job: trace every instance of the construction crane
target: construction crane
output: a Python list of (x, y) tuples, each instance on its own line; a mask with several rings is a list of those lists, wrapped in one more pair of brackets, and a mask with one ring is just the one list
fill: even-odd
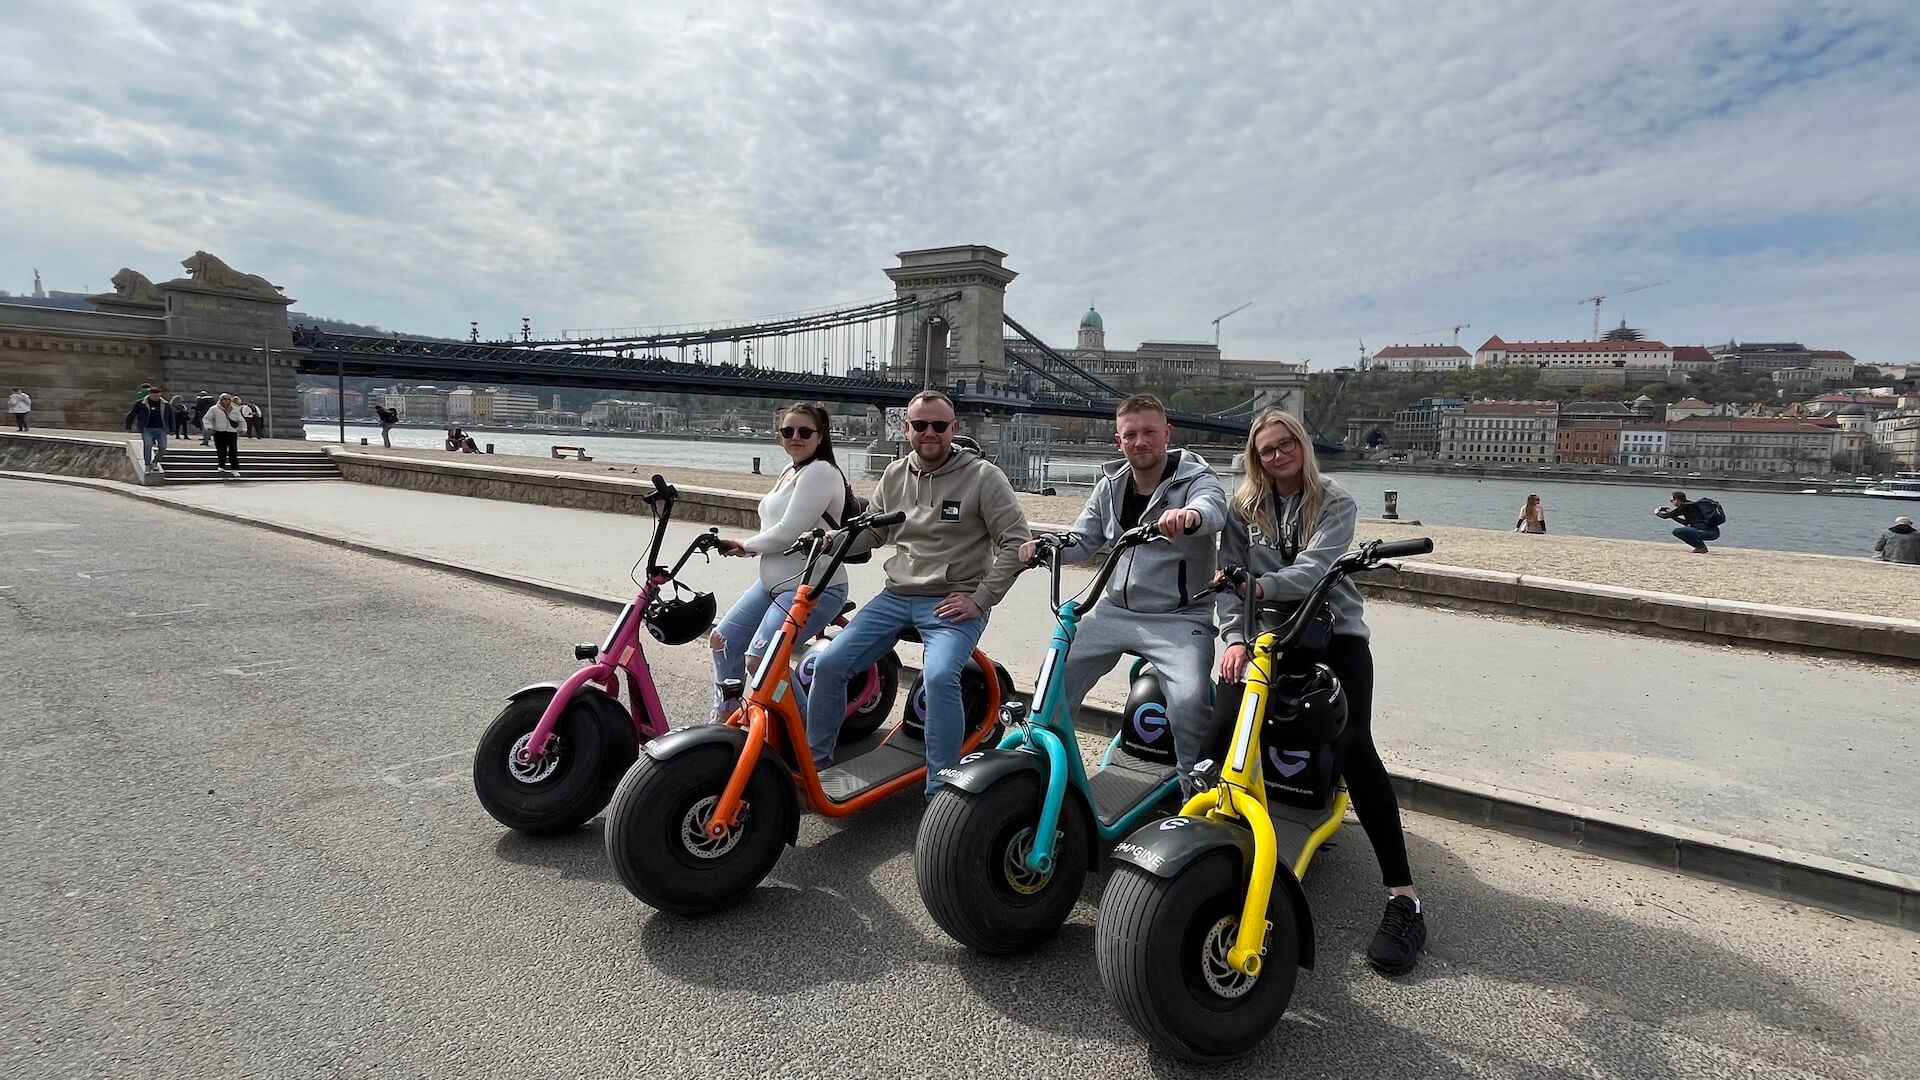
[(1406, 333), (1400, 336), (1409, 340), (1428, 334), (1433, 334), (1445, 330), (1451, 330), (1453, 338), (1453, 344), (1457, 346), (1459, 332), (1464, 329), (1471, 328), (1471, 324), (1453, 324), (1449, 326), (1439, 327)]
[(1215, 335), (1214, 345), (1218, 347), (1220, 340), (1220, 324), (1223, 320), (1244, 309), (1251, 306), (1251, 302), (1247, 302), (1211, 320)]
[(1666, 284), (1668, 280), (1662, 280), (1625, 289), (1613, 294), (1597, 294), (1577, 301), (1578, 304), (1593, 304), (1594, 310), (1592, 335), (1589, 340), (1600, 340), (1598, 327), (1600, 316), (1600, 308), (1602, 304), (1609, 296), (1618, 297)]

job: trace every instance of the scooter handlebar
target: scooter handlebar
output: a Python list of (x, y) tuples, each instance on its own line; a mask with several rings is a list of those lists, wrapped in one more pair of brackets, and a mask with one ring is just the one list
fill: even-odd
[(866, 527), (872, 529), (889, 528), (901, 524), (905, 518), (905, 512), (896, 510), (868, 518), (865, 523)]
[(1430, 538), (1417, 538), (1405, 540), (1379, 543), (1371, 548), (1370, 556), (1371, 560), (1382, 560), (1428, 554), (1434, 550), (1434, 541)]

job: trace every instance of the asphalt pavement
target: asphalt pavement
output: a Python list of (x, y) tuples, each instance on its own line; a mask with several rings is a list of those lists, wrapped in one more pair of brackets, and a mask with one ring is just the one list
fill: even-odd
[[(1434, 935), (1417, 974), (1394, 982), (1368, 972), (1359, 956), (1384, 900), (1363, 834), (1349, 827), (1309, 875), (1322, 964), (1303, 977), (1282, 1027), (1247, 1060), (1203, 1073), (1151, 1054), (1106, 1002), (1093, 965), (1089, 903), (1049, 948), (1029, 957), (985, 961), (960, 951), (929, 920), (914, 890), (910, 850), (921, 801), (903, 797), (845, 823), (810, 818), (769, 882), (738, 910), (698, 921), (655, 914), (626, 896), (605, 864), (597, 821), (572, 836), (537, 841), (504, 832), (476, 804), (469, 783), (470, 749), (508, 690), (571, 670), (570, 642), (599, 639), (605, 616), (456, 578), (87, 491), (0, 480), (0, 665), (9, 704), (1, 734), (0, 1001), (8, 1077), (1175, 1076), (1318, 1077), (1893, 1077), (1920, 1061), (1920, 942), (1911, 934), (1437, 819), (1408, 815), (1409, 845)], [(705, 696), (705, 652), (690, 646), (653, 653), (669, 711), (694, 716)]]

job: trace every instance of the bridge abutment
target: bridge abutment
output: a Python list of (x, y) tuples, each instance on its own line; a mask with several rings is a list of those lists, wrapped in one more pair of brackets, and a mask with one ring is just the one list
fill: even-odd
[(926, 386), (950, 387), (961, 379), (972, 385), (1005, 385), (1006, 365), (1003, 349), (1004, 289), (1018, 274), (1003, 267), (1005, 253), (983, 245), (965, 245), (899, 252), (900, 266), (885, 270), (900, 296), (928, 297), (957, 291), (959, 298), (936, 308), (915, 310), (899, 317), (888, 376)]

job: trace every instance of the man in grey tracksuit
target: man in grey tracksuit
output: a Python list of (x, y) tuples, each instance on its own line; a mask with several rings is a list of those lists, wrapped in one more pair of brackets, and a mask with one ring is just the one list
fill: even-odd
[[(1209, 692), (1215, 645), (1212, 598), (1189, 604), (1189, 595), (1209, 585), (1216, 567), (1216, 539), (1227, 519), (1226, 494), (1204, 460), (1190, 450), (1168, 449), (1171, 428), (1159, 399), (1145, 394), (1129, 398), (1117, 408), (1115, 440), (1126, 458), (1107, 464), (1072, 532), (1076, 542), (1061, 552), (1063, 563), (1092, 560), (1124, 532), (1144, 522), (1155, 522), (1170, 541), (1137, 546), (1123, 555), (1102, 597), (1079, 627), (1064, 671), (1066, 699), (1076, 710), (1093, 687), (1127, 652), (1146, 658), (1161, 675), (1178, 766), (1183, 777), (1201, 757), (1210, 714)], [(1032, 559), (1034, 544), (1023, 547), (1022, 562)], [(1136, 733), (1149, 741), (1159, 736), (1151, 731)]]

